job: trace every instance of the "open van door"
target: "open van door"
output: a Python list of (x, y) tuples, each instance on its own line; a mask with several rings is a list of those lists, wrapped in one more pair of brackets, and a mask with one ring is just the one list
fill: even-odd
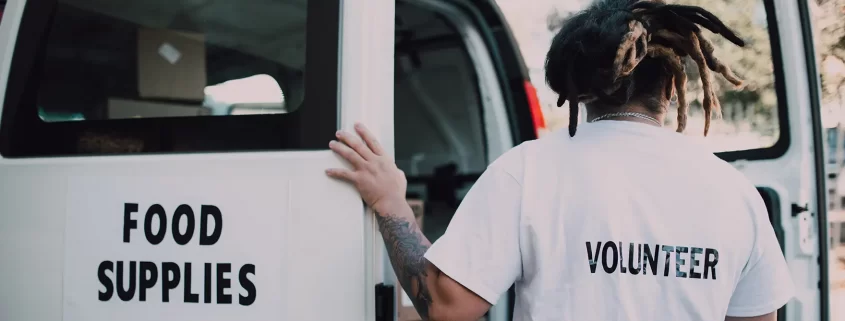
[[(700, 5), (712, 11), (748, 41), (747, 48), (738, 48), (723, 43), (717, 44), (716, 55), (746, 80), (746, 87), (739, 90), (723, 85), (720, 94), (724, 113), (723, 120), (713, 122), (718, 126), (704, 141), (709, 144), (720, 158), (730, 162), (755, 184), (769, 210), (769, 217), (791, 271), (796, 288), (796, 297), (779, 311), (779, 320), (829, 320), (829, 305), (827, 212), (822, 131), (819, 100), (819, 85), (813, 46), (813, 35), (807, 1), (765, 0), (727, 1), (680, 0), (679, 3)], [(700, 126), (703, 122), (702, 115), (693, 115), (688, 123)], [(700, 136), (702, 129), (686, 127), (688, 134)]]
[(348, 128), (355, 120), (367, 123), (388, 146), (392, 146), (392, 64), (387, 64), (393, 51), (393, 0), (352, 0), (178, 1), (24, 0), (8, 2), (0, 26), (0, 156), (0, 320), (233, 320), (375, 320), (374, 286), (382, 277), (374, 273), (377, 254), (372, 220), (352, 186), (326, 178), (324, 169), (343, 165), (327, 148), (338, 128)]

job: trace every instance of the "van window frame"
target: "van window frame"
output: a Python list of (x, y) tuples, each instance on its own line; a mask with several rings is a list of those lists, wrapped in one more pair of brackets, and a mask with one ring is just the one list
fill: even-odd
[[(0, 157), (12, 158), (144, 154), (206, 153), (293, 150), (325, 150), (338, 128), (339, 111), (340, 23), (340, 0), (308, 1), (306, 24), (305, 98), (301, 106), (295, 112), (284, 114), (126, 119), (47, 122), (39, 118), (36, 104), (42, 64), (46, 50), (49, 33), (58, 4), (58, 0), (30, 0), (26, 2), (15, 44), (0, 123)], [(97, 152), (81, 151), (76, 146), (82, 136), (92, 133), (143, 142), (142, 150)], [(186, 144), (179, 146), (172, 144), (177, 137)]]
[(716, 156), (728, 162), (740, 160), (758, 160), (775, 159), (785, 155), (789, 148), (791, 143), (791, 135), (789, 122), (788, 107), (786, 93), (785, 76), (783, 68), (784, 63), (779, 28), (774, 0), (762, 0), (765, 9), (773, 69), (774, 82), (777, 101), (777, 112), (779, 136), (776, 142), (770, 147), (743, 150), (719, 152), (714, 153)]

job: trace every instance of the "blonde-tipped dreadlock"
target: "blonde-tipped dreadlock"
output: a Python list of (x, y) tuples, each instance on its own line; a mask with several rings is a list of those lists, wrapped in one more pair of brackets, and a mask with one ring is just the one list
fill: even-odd
[(662, 103), (654, 99), (657, 91), (662, 90), (668, 99), (678, 98), (678, 132), (682, 132), (686, 126), (688, 106), (686, 99), (686, 87), (687, 77), (684, 71), (684, 59), (692, 59), (697, 65), (704, 93), (703, 107), (705, 115), (704, 136), (708, 134), (712, 114), (721, 115), (721, 108), (711, 78), (711, 71), (720, 74), (733, 84), (739, 86), (743, 83), (731, 70), (715, 57), (713, 45), (702, 34), (700, 26), (724, 37), (738, 46), (745, 46), (744, 42), (713, 14), (700, 7), (666, 4), (661, 0), (600, 0), (589, 8), (569, 19), (555, 37), (546, 59), (546, 79), (551, 88), (559, 94), (558, 107), (568, 100), (570, 105), (570, 135), (574, 136), (576, 130), (579, 102), (594, 103), (599, 106), (622, 106), (635, 97), (644, 100), (648, 108), (657, 109), (663, 108)]

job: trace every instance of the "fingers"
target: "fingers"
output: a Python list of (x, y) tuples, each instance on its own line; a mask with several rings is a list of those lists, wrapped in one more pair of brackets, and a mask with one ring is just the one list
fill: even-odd
[(384, 151), (382, 147), (375, 136), (371, 133), (367, 127), (360, 123), (355, 124), (355, 128), (358, 133), (362, 138), (369, 148), (375, 155), (380, 156), (384, 155)]
[(357, 152), (345, 144), (335, 141), (331, 141), (329, 144), (329, 148), (352, 164), (356, 169), (364, 167), (366, 163), (365, 159)]
[(374, 155), (368, 146), (364, 144), (364, 142), (356, 137), (350, 133), (339, 131), (336, 136), (339, 140), (348, 146), (361, 157), (366, 160), (372, 159)]
[(330, 177), (347, 181), (352, 182), (355, 180), (355, 173), (349, 170), (345, 169), (328, 169), (327, 171), (326, 169), (326, 174)]

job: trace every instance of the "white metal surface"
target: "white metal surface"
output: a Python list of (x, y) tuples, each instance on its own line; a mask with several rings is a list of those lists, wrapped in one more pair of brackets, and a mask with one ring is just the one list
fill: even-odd
[[(342, 0), (342, 35), (340, 99), (341, 103), (341, 128), (351, 131), (355, 122), (361, 121), (367, 124), (390, 154), (394, 154), (393, 104), (394, 100), (394, 70), (395, 0)], [(393, 284), (392, 269), (376, 222), (370, 210), (363, 217), (364, 221), (365, 251), (364, 255), (366, 276), (365, 286), (356, 293), (364, 292), (366, 320), (375, 320), (374, 286), (379, 283)]]
[[(130, 184), (136, 180), (122, 177), (134, 175), (164, 182), (176, 177), (188, 181), (212, 181), (238, 192), (229, 193), (221, 192), (198, 197), (173, 185), (149, 186), (152, 196), (165, 191), (177, 200), (182, 193), (186, 202), (212, 203), (241, 193), (267, 195), (266, 187), (280, 187), (276, 199), (263, 198), (264, 202), (278, 204), (276, 209), (267, 208), (264, 215), (282, 215), (288, 212), (287, 224), (276, 229), (287, 239), (283, 244), (253, 244), (273, 251), (282, 251), (285, 269), (282, 284), (257, 284), (257, 288), (280, 287), (284, 292), (284, 319), (311, 320), (342, 319), (363, 320), (366, 296), (349, 294), (365, 292), (365, 273), (362, 206), (359, 198), (351, 187), (334, 182), (324, 177), (323, 170), (329, 166), (339, 166), (338, 161), (329, 152), (312, 152), (214, 156), (208, 155), (57, 159), (46, 161), (1, 161), (0, 168), (2, 199), (0, 206), (0, 254), (4, 259), (0, 269), (0, 282), (5, 283), (0, 314), (4, 320), (62, 320), (62, 302), (70, 298), (63, 298), (63, 283), (67, 205), (69, 189), (79, 187), (68, 183), (70, 177), (106, 176), (118, 182), (106, 184), (102, 188), (116, 188), (121, 184)], [(130, 200), (105, 198), (100, 201), (113, 208)], [(91, 284), (90, 295), (95, 296), (100, 285)], [(230, 235), (231, 239), (250, 238), (248, 234)], [(122, 246), (104, 238), (104, 246)], [(149, 195), (138, 195), (138, 199), (153, 201)], [(229, 211), (234, 215), (247, 208), (234, 208)], [(95, 228), (115, 228), (114, 235), (119, 235), (119, 228), (104, 226)], [(150, 302), (149, 309), (154, 310), (158, 304)], [(336, 304), (332, 309), (325, 309), (329, 302)], [(331, 195), (331, 201), (325, 201), (326, 195)]]
[[(380, 238), (376, 238), (375, 225), (370, 215), (365, 215), (360, 198), (351, 186), (330, 180), (323, 174), (326, 168), (343, 166), (336, 156), (327, 150), (314, 152), (284, 152), (88, 157), (10, 160), (0, 158), (0, 215), (0, 281), (5, 289), (0, 292), (0, 320), (63, 320), (63, 290), (66, 248), (64, 240), (68, 226), (66, 222), (69, 190), (74, 187), (71, 177), (108, 177), (112, 183), (102, 188), (119, 188), (121, 182), (129, 184), (137, 180), (123, 178), (135, 176), (148, 181), (169, 181), (175, 178), (206, 183), (213, 182), (225, 187), (201, 196), (192, 196), (196, 202), (212, 203), (232, 196), (227, 189), (241, 193), (262, 195), (264, 201), (277, 204), (277, 208), (265, 208), (265, 215), (289, 215), (277, 230), (285, 240), (284, 244), (254, 244), (258, 247), (283, 251), (285, 272), (281, 284), (255, 284), (260, 292), (262, 287), (273, 287), (283, 292), (281, 320), (374, 320), (373, 285), (383, 280)], [(393, 65), (382, 63), (393, 59), (393, 0), (344, 0), (342, 12), (341, 99), (341, 126), (348, 129), (356, 121), (364, 121), (374, 130), (387, 148), (392, 150), (392, 107)], [(0, 32), (0, 87), (5, 88), (16, 34), (25, 1), (10, 1), (6, 8)], [(175, 199), (191, 194), (174, 185), (149, 186), (151, 195), (166, 193)], [(129, 200), (111, 199), (106, 192), (101, 201), (110, 204)], [(93, 283), (90, 294), (95, 297), (100, 288)], [(279, 188), (268, 193), (267, 188)]]
[[(801, 23), (797, 1), (775, 0), (775, 5), (783, 59), (783, 67), (790, 128), (791, 144), (786, 154), (778, 159), (759, 161), (738, 161), (733, 164), (746, 175), (757, 187), (769, 187), (775, 190), (781, 198), (781, 221), (774, 224), (779, 224), (785, 232), (785, 255), (791, 270), (797, 293), (795, 298), (787, 304), (787, 320), (819, 320), (820, 297), (818, 283), (821, 276), (817, 260), (819, 255), (818, 243), (827, 240), (819, 240), (818, 225), (814, 217), (810, 217), (808, 213), (818, 213), (818, 207), (826, 204), (816, 204), (816, 193), (825, 192), (816, 190), (813, 143), (813, 136), (810, 106), (810, 90), (817, 90), (809, 88), (803, 38), (801, 32)], [(809, 205), (809, 212), (795, 217), (790, 215), (792, 203), (800, 205)]]

